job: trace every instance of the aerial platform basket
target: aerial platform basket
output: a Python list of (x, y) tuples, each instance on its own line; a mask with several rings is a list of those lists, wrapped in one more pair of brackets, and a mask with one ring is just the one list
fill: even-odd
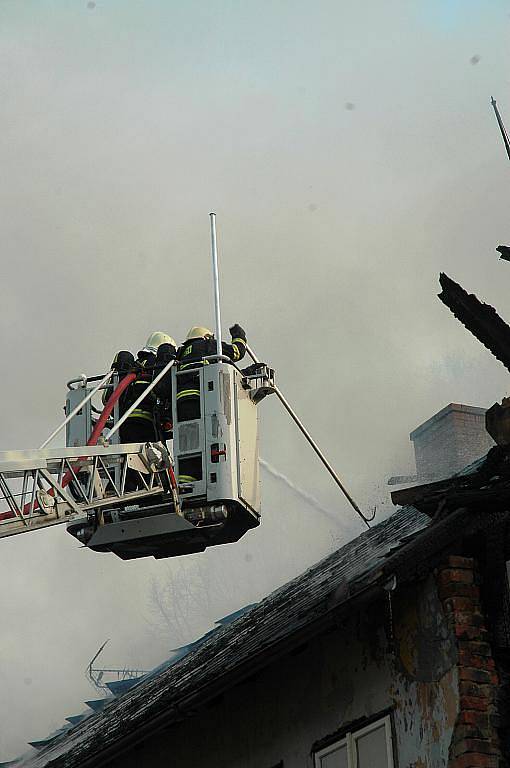
[[(158, 558), (200, 552), (209, 546), (236, 541), (260, 522), (260, 502), (257, 403), (273, 388), (273, 373), (265, 366), (259, 366), (246, 375), (228, 362), (211, 362), (198, 368), (184, 371), (171, 370), (174, 437), (163, 449), (163, 466), (151, 469), (161, 476), (161, 493), (156, 495), (140, 492), (139, 498), (128, 505), (115, 498), (111, 506), (73, 517), (67, 525), (69, 532), (94, 551), (110, 551), (125, 559), (152, 555)], [(196, 405), (196, 418), (180, 419), (177, 395), (179, 378), (183, 375), (194, 377), (194, 387), (201, 393)], [(178, 481), (178, 509), (172, 496), (165, 474), (171, 464)], [(141, 453), (137, 462), (132, 459), (130, 466), (142, 474), (151, 472), (150, 463)]]

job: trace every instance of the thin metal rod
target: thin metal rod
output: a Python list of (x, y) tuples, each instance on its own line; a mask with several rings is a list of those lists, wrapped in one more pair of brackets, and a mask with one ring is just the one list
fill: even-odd
[[(303, 424), (282, 393), (276, 385), (274, 388), (276, 395), (321, 461), (352, 507), (361, 518), (367, 527), (370, 528), (369, 522), (345, 487), (335, 471), (319, 447)], [(246, 349), (255, 364), (261, 362), (256, 356), (251, 348), (247, 345)]]
[(0, 489), (9, 506), (14, 518), (18, 518), (21, 517), (21, 511), (18, 506), (14, 497), (4, 477), (0, 473)]
[(160, 372), (143, 392), (135, 401), (114, 426), (109, 430), (105, 436), (105, 440), (109, 440), (113, 436), (124, 423), (131, 414), (152, 390), (156, 385), (170, 369), (176, 360), (171, 360)]
[(218, 265), (217, 243), (216, 234), (216, 214), (211, 212), (210, 214), (211, 234), (211, 244), (213, 268), (214, 298), (215, 318), (216, 330), (217, 354), (219, 357), (222, 353), (221, 315), (220, 310), (219, 276)]
[(510, 141), (505, 127), (499, 112), (496, 101), (492, 96), (491, 98), (491, 104), (493, 107), (498, 123), (504, 143), (508, 157), (510, 158)]
[(81, 402), (76, 406), (66, 418), (51, 434), (42, 444), (39, 449), (45, 448), (51, 441), (69, 422), (98, 391), (102, 387), (108, 382), (115, 372), (111, 369)]

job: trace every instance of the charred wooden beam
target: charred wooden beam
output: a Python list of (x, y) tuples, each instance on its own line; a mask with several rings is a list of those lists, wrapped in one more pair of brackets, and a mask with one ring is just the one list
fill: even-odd
[(500, 259), (510, 261), (510, 246), (501, 245), (496, 248), (496, 251), (500, 253)]
[(493, 307), (480, 301), (474, 294), (469, 294), (457, 283), (444, 273), (441, 273), (439, 278), (442, 290), (438, 296), (460, 322), (510, 371), (510, 327), (497, 313)]

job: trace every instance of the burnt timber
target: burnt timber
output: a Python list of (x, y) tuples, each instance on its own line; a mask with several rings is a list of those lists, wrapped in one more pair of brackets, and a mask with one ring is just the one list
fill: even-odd
[(482, 302), (473, 294), (469, 294), (457, 283), (444, 273), (441, 273), (439, 278), (442, 290), (438, 296), (460, 322), (510, 371), (510, 327), (498, 314), (492, 306)]

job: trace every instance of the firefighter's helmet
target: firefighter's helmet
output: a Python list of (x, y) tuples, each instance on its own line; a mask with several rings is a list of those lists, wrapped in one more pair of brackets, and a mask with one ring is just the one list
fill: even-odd
[(145, 352), (156, 354), (158, 347), (163, 344), (170, 344), (175, 347), (177, 346), (175, 341), (172, 337), (165, 333), (160, 331), (156, 331), (151, 334), (148, 339), (142, 351)]
[(186, 337), (187, 341), (200, 338), (209, 338), (213, 337), (213, 332), (205, 327), (201, 327), (195, 326), (190, 329)]

